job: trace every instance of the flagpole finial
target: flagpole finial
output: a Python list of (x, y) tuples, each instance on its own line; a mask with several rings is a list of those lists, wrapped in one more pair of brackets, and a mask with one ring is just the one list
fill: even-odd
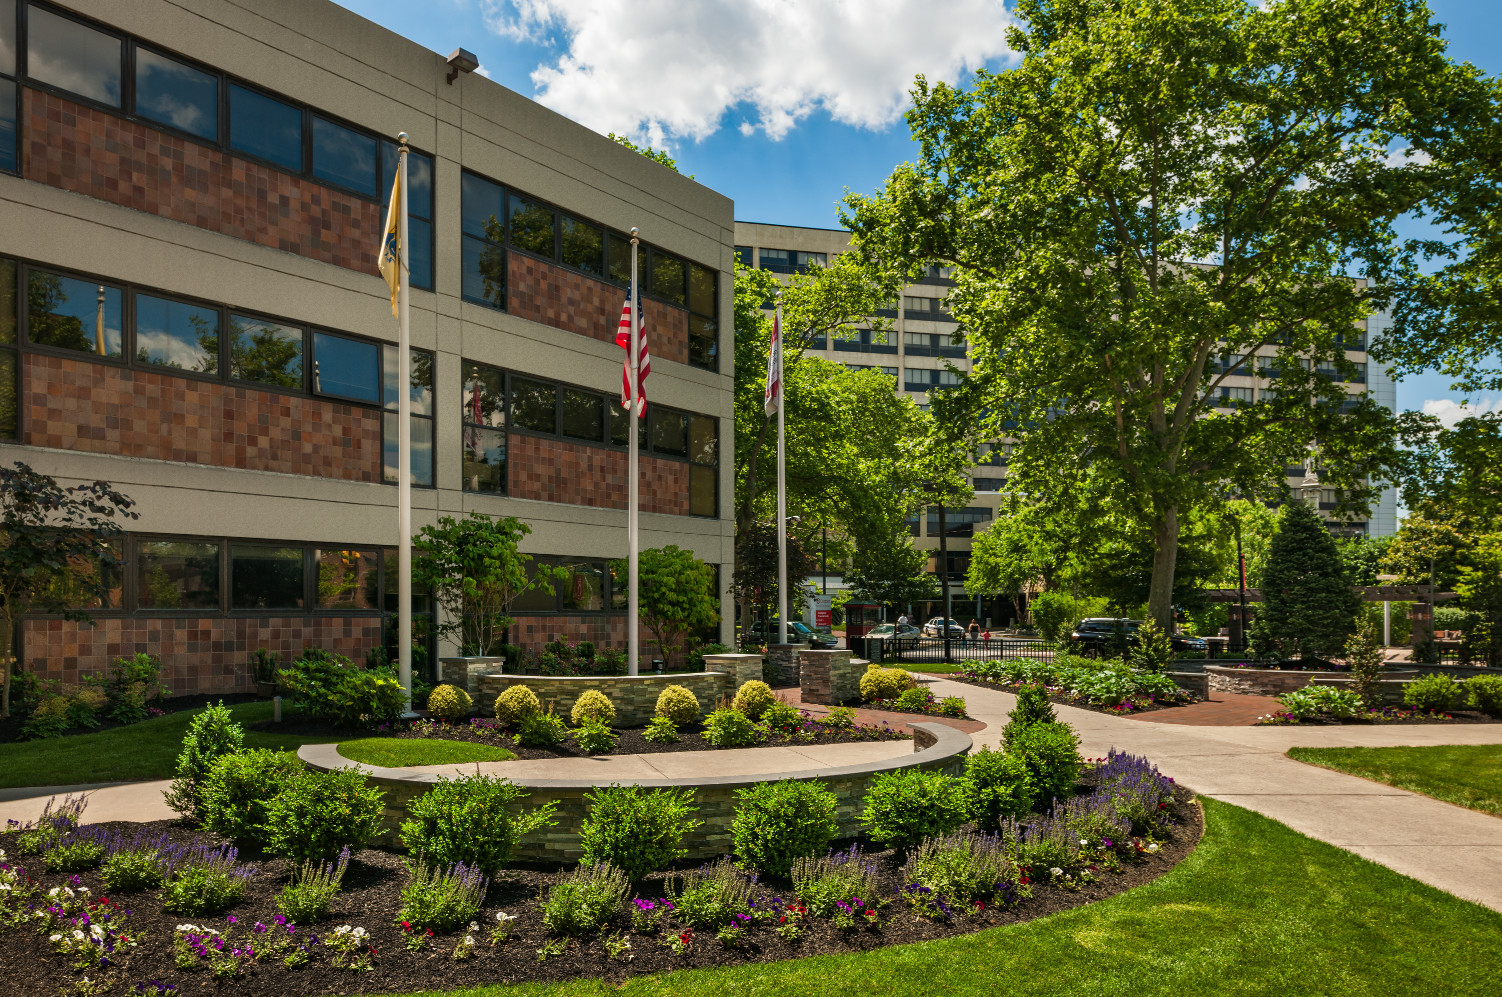
[(400, 132), (397, 137), (397, 141), (402, 145), (406, 145), (408, 143), (409, 137), (406, 132)]
[(634, 243), (638, 242), (639, 230), (637, 227), (633, 227), (630, 229), (631, 241)]

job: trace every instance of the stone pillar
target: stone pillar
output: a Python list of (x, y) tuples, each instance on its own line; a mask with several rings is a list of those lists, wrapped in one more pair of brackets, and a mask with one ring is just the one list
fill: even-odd
[(440, 673), (442, 682), (463, 689), (474, 699), (478, 697), (480, 676), (488, 674), (496, 675), (503, 674), (504, 658), (498, 656), (446, 657), (440, 659)]
[(1432, 605), (1426, 601), (1415, 601), (1410, 608), (1410, 617), (1412, 625), (1410, 643), (1416, 653), (1409, 656), (1415, 660), (1418, 652), (1425, 649), (1433, 657), (1433, 650), (1427, 646), (1433, 641), (1432, 613)]
[(732, 698), (745, 682), (756, 680), (763, 680), (764, 670), (763, 656), (755, 654), (718, 654), (704, 656), (705, 668), (706, 672), (723, 672), (727, 677), (727, 686), (723, 694)]
[(859, 675), (851, 650), (805, 650), (800, 653), (800, 683), (802, 699), (805, 703), (814, 703), (832, 706), (859, 699)]
[(790, 643), (788, 644), (768, 644), (766, 656), (765, 681), (774, 687), (800, 686), (800, 665), (799, 654), (809, 647), (807, 643)]

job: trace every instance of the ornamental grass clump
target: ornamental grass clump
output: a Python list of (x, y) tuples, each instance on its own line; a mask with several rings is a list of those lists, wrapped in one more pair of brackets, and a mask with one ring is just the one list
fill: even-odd
[(819, 858), (806, 857), (796, 860), (790, 872), (796, 895), (810, 914), (821, 917), (831, 917), (836, 913), (838, 904), (860, 899), (870, 902), (879, 895), (876, 864), (865, 856), (859, 845), (852, 845), (848, 850), (829, 853)]
[(293, 923), (301, 925), (313, 924), (329, 917), (332, 900), (339, 892), (351, 856), (347, 847), (341, 853), (336, 863), (305, 862), (295, 871), (291, 880), (278, 895), (276, 901), (279, 911)]
[(938, 901), (954, 904), (969, 905), (1001, 895), (1007, 901), (1014, 900), (1021, 873), (1008, 856), (1004, 840), (997, 834), (959, 833), (925, 840), (909, 858), (902, 871), (905, 894), (917, 912), (929, 917), (936, 910)]
[(578, 727), (587, 719), (595, 721), (608, 727), (615, 722), (616, 710), (609, 697), (599, 690), (587, 690), (578, 697), (573, 705), (570, 715), (571, 722)]
[(657, 716), (666, 717), (679, 727), (691, 725), (697, 721), (702, 710), (698, 699), (692, 691), (683, 686), (674, 684), (664, 688), (657, 699), (655, 710)]
[(1038, 793), (1027, 765), (1020, 756), (983, 747), (965, 759), (965, 772), (961, 779), (966, 795), (969, 818), (983, 829), (996, 831), (1003, 819), (1021, 816), (1031, 812), (1037, 800)]
[(726, 857), (669, 879), (667, 895), (673, 906), (672, 916), (676, 920), (691, 927), (715, 929), (730, 925), (735, 914), (748, 915), (750, 910), (750, 894), (753, 882)]
[(199, 795), (202, 824), (206, 830), (247, 847), (262, 847), (266, 842), (266, 804), (281, 793), (305, 768), (295, 753), (261, 749), (256, 749), (222, 756), (214, 760)]
[(776, 701), (769, 686), (764, 681), (752, 680), (742, 684), (733, 699), (732, 707), (742, 713), (753, 721), (761, 721), (768, 708)]
[(438, 932), (448, 931), (471, 922), (483, 904), (488, 882), (479, 868), (461, 862), (445, 867), (427, 863), (421, 856), (408, 864), (409, 879), (401, 894), (401, 905), (398, 920)]
[(632, 882), (639, 881), (650, 873), (666, 869), (670, 863), (688, 854), (682, 843), (685, 834), (696, 830), (703, 822), (692, 818), (697, 812), (691, 790), (649, 790), (639, 786), (610, 785), (585, 794), (588, 810), (579, 830), (584, 865), (606, 865), (619, 870)]
[(311, 861), (334, 861), (345, 847), (357, 852), (365, 847), (382, 829), (384, 801), (381, 791), (368, 783), (357, 768), (343, 768), (326, 772), (304, 771), (291, 780), (279, 795), (266, 802), (265, 830), (268, 850), (299, 863)]
[(525, 685), (516, 685), (507, 689), (497, 696), (494, 705), (494, 713), (497, 720), (508, 726), (518, 726), (531, 717), (542, 712), (541, 702), (533, 691)]
[(838, 802), (836, 795), (822, 782), (785, 779), (774, 782), (760, 782), (736, 792), (736, 808), (731, 826), (735, 855), (743, 867), (764, 874), (786, 877), (798, 858), (816, 855), (827, 850), (839, 829), (835, 819)]
[(731, 748), (748, 747), (758, 743), (765, 739), (765, 733), (761, 730), (744, 714), (732, 708), (723, 708), (716, 710), (706, 718), (701, 736), (708, 743), (717, 748)]
[(577, 867), (566, 880), (552, 885), (542, 906), (544, 927), (553, 934), (569, 936), (585, 934), (600, 930), (614, 918), (629, 890), (629, 879), (625, 873), (607, 863)]
[(221, 757), (242, 751), (244, 736), (243, 726), (233, 721), (231, 712), (221, 701), (217, 706), (209, 706), (193, 717), (182, 742), (182, 748), (176, 762), (176, 777), (164, 796), (167, 805), (190, 820), (199, 821), (202, 817), (202, 789), (210, 774), (214, 762)]
[(452, 779), (439, 776), (431, 790), (413, 799), (407, 806), (408, 819), (401, 824), (400, 840), (410, 853), (436, 865), (448, 866), (463, 863), (480, 869), (487, 876), (495, 877), (509, 861), (517, 843), (523, 836), (556, 824), (556, 801), (516, 813), (512, 806), (530, 795), (504, 778), (477, 774)]
[(467, 717), (473, 708), (473, 700), (467, 691), (450, 684), (439, 684), (429, 693), (426, 704), (426, 710), (432, 716), (457, 722)]
[(964, 784), (958, 779), (939, 772), (910, 768), (878, 774), (864, 796), (864, 808), (859, 819), (874, 840), (903, 850), (916, 846), (922, 839), (952, 832), (965, 823), (969, 816), (969, 807)]

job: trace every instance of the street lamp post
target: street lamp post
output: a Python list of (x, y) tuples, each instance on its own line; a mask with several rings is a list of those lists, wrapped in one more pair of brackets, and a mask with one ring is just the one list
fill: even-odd
[(950, 626), (950, 600), (951, 596), (947, 558), (947, 523), (945, 503), (941, 500), (939, 504), (939, 520), (940, 542), (939, 569), (942, 591), (942, 612), (941, 629), (943, 633), (944, 649), (944, 662), (952, 662)]

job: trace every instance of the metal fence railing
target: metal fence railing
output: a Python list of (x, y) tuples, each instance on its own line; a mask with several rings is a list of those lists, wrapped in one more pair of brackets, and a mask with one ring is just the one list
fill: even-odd
[[(953, 639), (949, 643), (949, 662), (1006, 660), (1021, 658), (1051, 660), (1058, 649), (1055, 644), (1038, 640), (994, 638), (990, 640)], [(867, 659), (894, 664), (932, 664), (945, 662), (945, 642), (939, 638), (924, 637), (882, 641), (871, 640), (866, 642)]]

